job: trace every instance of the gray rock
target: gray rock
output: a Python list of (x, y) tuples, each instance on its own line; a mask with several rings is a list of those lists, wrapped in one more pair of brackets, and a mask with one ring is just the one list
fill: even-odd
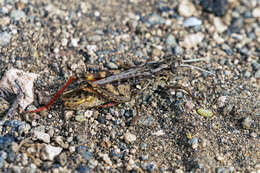
[(244, 74), (245, 77), (248, 78), (252, 75), (251, 74), (250, 71), (247, 70)]
[(255, 78), (260, 78), (260, 68), (255, 74)]
[(0, 35), (0, 46), (4, 46), (8, 44), (11, 38), (11, 34), (10, 34), (7, 32), (1, 32)]
[(164, 24), (165, 23), (165, 19), (157, 14), (153, 13), (155, 14), (151, 14), (148, 18), (147, 20), (149, 24), (153, 25), (160, 24)]
[(183, 49), (183, 48), (178, 45), (177, 44), (174, 48), (174, 54), (179, 55), (183, 55), (184, 50)]
[(169, 34), (166, 39), (166, 42), (167, 46), (172, 47), (175, 45), (176, 45), (176, 41), (175, 37), (171, 34)]
[(22, 19), (25, 20), (26, 16), (26, 15), (23, 11), (19, 10), (12, 10), (11, 13), (11, 17), (15, 20), (17, 21)]

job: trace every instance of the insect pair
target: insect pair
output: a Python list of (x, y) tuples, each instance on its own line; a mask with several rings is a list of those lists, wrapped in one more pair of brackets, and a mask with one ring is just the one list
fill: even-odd
[[(30, 113), (43, 111), (51, 106), (56, 100), (60, 96), (60, 94), (66, 108), (75, 110), (82, 109), (86, 109), (96, 107), (107, 107), (112, 106), (119, 103), (129, 102), (132, 98), (133, 95), (137, 93), (133, 86), (138, 82), (143, 79), (152, 77), (163, 70), (170, 70), (173, 72), (179, 67), (189, 67), (196, 68), (200, 70), (206, 71), (197, 67), (182, 63), (188, 62), (201, 61), (201, 59), (193, 60), (188, 60), (184, 61), (168, 59), (156, 62), (156, 61), (149, 62), (145, 64), (138, 67), (133, 68), (124, 71), (116, 70), (105, 71), (91, 74), (87, 73), (83, 77), (77, 78), (73, 75), (68, 81), (55, 95), (46, 105), (35, 110), (29, 111)], [(77, 80), (77, 81), (83, 81), (75, 88), (65, 92), (64, 91), (72, 82)], [(177, 88), (187, 91), (189, 95), (193, 96), (187, 89), (180, 86), (177, 86)], [(136, 121), (138, 117), (138, 110), (136, 117), (134, 121)], [(171, 88), (176, 88), (176, 87), (170, 87)], [(205, 72), (212, 73), (207, 71)]]

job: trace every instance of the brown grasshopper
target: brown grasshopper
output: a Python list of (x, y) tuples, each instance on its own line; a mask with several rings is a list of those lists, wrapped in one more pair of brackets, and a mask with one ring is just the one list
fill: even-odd
[[(173, 72), (177, 67), (184, 66), (193, 67), (205, 71), (203, 69), (185, 64), (182, 64), (182, 62), (191, 62), (189, 61), (184, 61), (176, 60), (169, 64), (170, 61), (165, 60), (157, 62), (152, 61), (138, 67), (123, 71), (115, 70), (105, 71), (91, 74), (87, 73), (83, 77), (77, 78), (73, 75), (68, 81), (56, 94), (46, 105), (35, 110), (29, 111), (30, 113), (35, 112), (39, 112), (48, 108), (53, 104), (60, 95), (63, 101), (66, 108), (75, 110), (80, 109), (84, 109), (96, 107), (107, 107), (112, 106), (116, 104), (130, 101), (133, 95), (133, 88), (128, 80), (135, 80), (142, 79), (147, 77), (151, 77), (158, 72), (167, 69), (171, 69)], [(74, 81), (83, 79), (83, 82), (77, 87), (66, 92), (63, 91)], [(184, 89), (187, 93), (193, 97), (191, 93), (187, 89), (180, 86), (177, 86), (178, 89)], [(136, 121), (138, 114), (138, 109), (137, 111), (137, 115), (134, 121)], [(171, 88), (177, 88), (175, 87), (170, 87)]]

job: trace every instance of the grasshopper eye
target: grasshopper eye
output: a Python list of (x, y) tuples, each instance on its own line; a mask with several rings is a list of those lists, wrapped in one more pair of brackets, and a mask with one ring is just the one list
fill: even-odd
[(174, 73), (178, 70), (177, 69), (180, 65), (181, 64), (181, 60), (178, 60), (174, 61), (174, 62), (170, 64), (170, 69), (172, 73)]

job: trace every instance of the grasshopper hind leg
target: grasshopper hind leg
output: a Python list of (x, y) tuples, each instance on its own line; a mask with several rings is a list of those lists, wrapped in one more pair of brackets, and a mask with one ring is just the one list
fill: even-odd
[(71, 90), (64, 93), (61, 98), (64, 102), (65, 107), (69, 109), (75, 110), (91, 108), (106, 103), (106, 100), (98, 95), (97, 94), (88, 92), (81, 89), (73, 89), (75, 90)]

